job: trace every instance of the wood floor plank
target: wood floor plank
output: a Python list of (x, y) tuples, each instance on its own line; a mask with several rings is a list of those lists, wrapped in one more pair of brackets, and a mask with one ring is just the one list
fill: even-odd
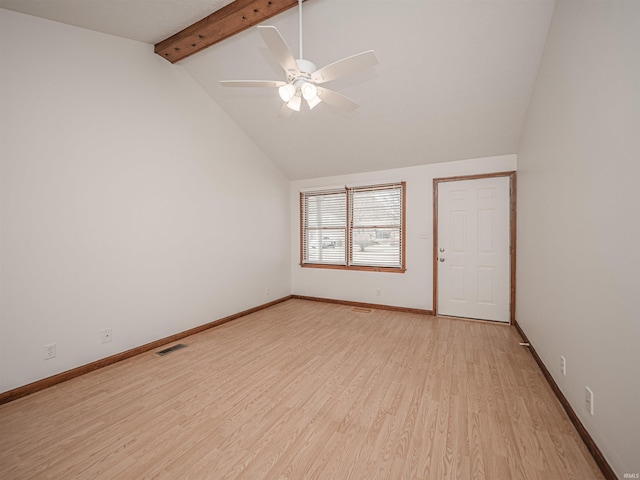
[(162, 357), (148, 352), (0, 406), (0, 476), (3, 480), (56, 479), (258, 479), (475, 479), (599, 479), (603, 478), (528, 351), (519, 345), (520, 339), (514, 327), (382, 310), (358, 311), (348, 306), (293, 299), (181, 340), (187, 347)]

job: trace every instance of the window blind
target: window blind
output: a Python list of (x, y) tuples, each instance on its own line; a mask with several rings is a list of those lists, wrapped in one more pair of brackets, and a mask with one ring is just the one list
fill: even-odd
[(351, 249), (350, 256), (352, 265), (388, 267), (402, 268), (402, 219), (403, 205), (402, 184), (388, 186), (372, 187), (363, 187), (351, 189), (350, 196), (351, 226), (350, 230), (351, 238), (350, 245)]
[(404, 243), (403, 239), (404, 209), (404, 183), (384, 185), (349, 187), (321, 191), (301, 193), (301, 265), (328, 265), (368, 269), (373, 268), (404, 269)]
[(301, 194), (303, 235), (302, 239), (303, 263), (346, 265), (346, 244), (347, 210), (346, 189), (337, 191), (307, 192)]

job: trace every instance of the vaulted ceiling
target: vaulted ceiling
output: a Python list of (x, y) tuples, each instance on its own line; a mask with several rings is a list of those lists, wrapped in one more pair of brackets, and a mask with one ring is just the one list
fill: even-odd
[[(307, 109), (284, 118), (278, 118), (282, 103), (276, 89), (220, 87), (219, 80), (284, 80), (284, 73), (254, 27), (250, 28), (175, 63), (185, 69), (291, 180), (514, 153), (517, 148), (556, 0), (306, 0), (303, 9), (304, 57), (320, 67), (360, 51), (374, 49), (380, 62), (376, 67), (326, 85), (362, 105), (353, 113), (344, 112), (323, 103), (311, 111)], [(0, 0), (1, 7), (148, 43), (155, 44), (229, 4), (231, 0)], [(298, 53), (298, 13), (295, 7), (262, 22), (277, 27), (296, 57)]]

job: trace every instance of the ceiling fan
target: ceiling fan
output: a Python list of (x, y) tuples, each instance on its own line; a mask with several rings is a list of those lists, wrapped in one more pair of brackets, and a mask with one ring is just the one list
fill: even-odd
[(303, 98), (311, 109), (323, 102), (347, 111), (353, 111), (359, 107), (357, 103), (335, 91), (319, 86), (330, 81), (353, 74), (376, 65), (378, 61), (376, 54), (372, 49), (337, 61), (318, 69), (314, 63), (303, 58), (302, 31), (302, 0), (298, 0), (299, 20), (299, 48), (300, 58), (295, 59), (288, 46), (275, 26), (258, 26), (257, 28), (265, 43), (286, 73), (286, 81), (256, 80), (241, 80), (219, 81), (223, 86), (232, 87), (269, 87), (278, 88), (279, 94), (286, 107), (293, 111), (300, 111)]

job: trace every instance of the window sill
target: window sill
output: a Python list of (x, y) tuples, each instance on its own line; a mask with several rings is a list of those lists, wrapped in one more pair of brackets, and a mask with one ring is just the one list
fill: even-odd
[(399, 267), (385, 267), (363, 266), (349, 266), (343, 265), (321, 264), (317, 264), (305, 263), (299, 265), (303, 268), (315, 268), (322, 269), (343, 270), (366, 271), (374, 272), (395, 273), (405, 273), (407, 268)]

